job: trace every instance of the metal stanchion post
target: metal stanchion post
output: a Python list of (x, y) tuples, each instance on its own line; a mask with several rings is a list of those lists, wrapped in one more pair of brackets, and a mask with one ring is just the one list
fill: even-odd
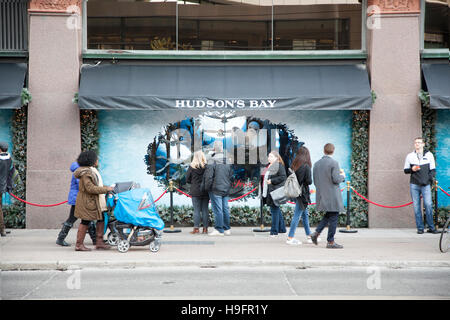
[(434, 212), (434, 221), (435, 229), (438, 230), (438, 182), (439, 181), (435, 180), (435, 191), (434, 189), (435, 195)]
[(354, 229), (351, 229), (350, 224), (350, 207), (351, 203), (350, 191), (350, 181), (347, 181), (347, 206), (346, 229), (340, 229), (339, 232), (346, 233), (355, 233), (358, 231)]
[(171, 179), (169, 182), (169, 189), (168, 187), (170, 194), (170, 228), (168, 229), (163, 230), (163, 232), (168, 233), (176, 233), (181, 232), (181, 229), (175, 229), (173, 223), (174, 225), (173, 218), (173, 193), (174, 189), (173, 182)]
[(260, 228), (255, 228), (254, 227), (253, 232), (269, 232), (270, 230), (269, 228), (265, 228), (264, 225), (263, 208), (263, 202), (261, 186), (259, 186), (260, 190), (261, 197), (260, 200)]

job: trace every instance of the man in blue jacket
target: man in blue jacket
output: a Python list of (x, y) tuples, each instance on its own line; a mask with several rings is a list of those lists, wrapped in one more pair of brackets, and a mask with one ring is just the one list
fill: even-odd
[(4, 142), (0, 142), (0, 234), (2, 237), (6, 236), (4, 220), (2, 209), (2, 197), (3, 193), (7, 193), (12, 191), (13, 179), (13, 175), (15, 170), (10, 154), (6, 151), (8, 151), (8, 144)]

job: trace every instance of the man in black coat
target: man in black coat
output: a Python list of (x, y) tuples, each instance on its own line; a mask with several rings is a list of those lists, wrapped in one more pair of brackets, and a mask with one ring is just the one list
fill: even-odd
[(4, 142), (0, 142), (0, 234), (2, 237), (6, 236), (4, 220), (2, 209), (2, 205), (1, 201), (3, 193), (12, 191), (12, 178), (15, 170), (10, 154), (6, 151), (8, 151), (8, 144)]
[(233, 173), (232, 165), (227, 162), (223, 152), (223, 146), (221, 141), (214, 141), (214, 153), (212, 157), (208, 162), (204, 175), (204, 189), (208, 191), (211, 204), (215, 219), (215, 229), (208, 235), (213, 236), (231, 235), (230, 226), (230, 215), (228, 203), (232, 177)]

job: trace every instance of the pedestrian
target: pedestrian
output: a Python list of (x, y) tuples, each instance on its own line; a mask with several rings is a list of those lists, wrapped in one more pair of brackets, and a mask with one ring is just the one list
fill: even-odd
[(212, 236), (216, 236), (231, 235), (230, 220), (230, 213), (228, 203), (233, 173), (233, 169), (225, 157), (223, 151), (223, 145), (221, 141), (217, 140), (214, 143), (214, 147), (213, 154), (206, 167), (203, 184), (204, 184), (204, 189), (208, 191), (209, 197), (211, 201), (212, 210), (214, 215), (214, 230), (207, 235)]
[(275, 203), (270, 194), (273, 191), (284, 186), (287, 177), (284, 163), (281, 157), (277, 151), (271, 151), (268, 156), (269, 165), (266, 169), (262, 181), (262, 190), (263, 203), (268, 206), (269, 206), (272, 217), (270, 235), (272, 237), (277, 237), (279, 233), (286, 233), (286, 229), (284, 219), (279, 205)]
[(422, 196), (425, 209), (426, 221), (428, 228), (427, 232), (435, 234), (439, 232), (434, 227), (432, 212), (432, 206), (431, 185), (436, 173), (436, 167), (433, 154), (425, 148), (424, 138), (418, 137), (414, 139), (414, 151), (408, 154), (405, 160), (404, 170), (405, 174), (410, 174), (410, 192), (413, 203), (416, 225), (418, 234), (424, 234), (424, 223), (422, 218), (421, 197)]
[(0, 236), (5, 237), (6, 235), (4, 219), (2, 208), (2, 199), (3, 193), (8, 193), (12, 191), (13, 187), (13, 176), (15, 172), (15, 168), (10, 154), (8, 152), (8, 144), (5, 142), (0, 142)]
[(104, 221), (103, 212), (107, 210), (106, 205), (106, 200), (104, 194), (109, 191), (113, 191), (112, 187), (103, 186), (102, 178), (96, 167), (98, 164), (98, 159), (97, 154), (92, 150), (81, 152), (77, 160), (80, 167), (74, 171), (74, 177), (79, 180), (79, 191), (76, 199), (75, 210), (75, 217), (82, 220), (78, 229), (75, 251), (88, 251), (92, 250), (84, 246), (84, 240), (90, 221), (97, 221), (96, 226), (96, 249), (110, 249), (110, 246), (105, 244), (103, 240), (104, 226)]
[(301, 242), (293, 237), (301, 217), (308, 243), (312, 243), (310, 235), (311, 234), (307, 207), (310, 202), (310, 191), (309, 187), (312, 183), (311, 165), (310, 153), (307, 147), (301, 146), (298, 150), (295, 158), (291, 166), (291, 168), (295, 173), (302, 192), (300, 196), (295, 199), (296, 204), (293, 217), (291, 223), (288, 238), (286, 244), (295, 245), (301, 244)]
[[(70, 188), (68, 196), (68, 203), (71, 207), (70, 208), (69, 216), (63, 224), (60, 232), (57, 237), (56, 244), (63, 246), (71, 246), (65, 240), (74, 223), (77, 219), (75, 216), (75, 208), (76, 200), (79, 188), (79, 179), (74, 178), (73, 172), (80, 167), (76, 161), (71, 164), (70, 169), (72, 173)], [(91, 238), (93, 245), (97, 244), (96, 243), (96, 231), (95, 224), (92, 220), (88, 227), (88, 232)]]
[(187, 171), (186, 176), (186, 182), (190, 184), (190, 195), (192, 199), (194, 214), (194, 229), (189, 233), (194, 234), (199, 234), (200, 223), (202, 220), (203, 224), (202, 234), (208, 234), (209, 216), (209, 196), (207, 191), (205, 191), (202, 185), (203, 178), (206, 168), (206, 157), (202, 151), (196, 151), (193, 156), (193, 159)]
[(340, 169), (337, 161), (332, 157), (335, 150), (334, 144), (328, 143), (324, 147), (324, 156), (314, 164), (313, 171), (313, 178), (316, 189), (316, 210), (325, 212), (325, 215), (320, 222), (315, 232), (311, 235), (311, 239), (314, 244), (318, 245), (318, 237), (324, 228), (328, 225), (327, 246), (325, 247), (332, 249), (340, 249), (344, 247), (336, 243), (334, 240), (338, 219), (338, 214), (345, 210), (343, 204), (342, 198), (339, 186), (340, 183), (345, 181), (345, 175), (344, 171)]

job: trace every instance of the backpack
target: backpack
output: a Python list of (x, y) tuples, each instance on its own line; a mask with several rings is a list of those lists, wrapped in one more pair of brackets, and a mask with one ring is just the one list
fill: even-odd
[(292, 169), (288, 168), (290, 173), (286, 180), (284, 187), (284, 190), (286, 197), (291, 198), (296, 198), (302, 195), (302, 189), (300, 185), (299, 184), (297, 177), (295, 173)]

